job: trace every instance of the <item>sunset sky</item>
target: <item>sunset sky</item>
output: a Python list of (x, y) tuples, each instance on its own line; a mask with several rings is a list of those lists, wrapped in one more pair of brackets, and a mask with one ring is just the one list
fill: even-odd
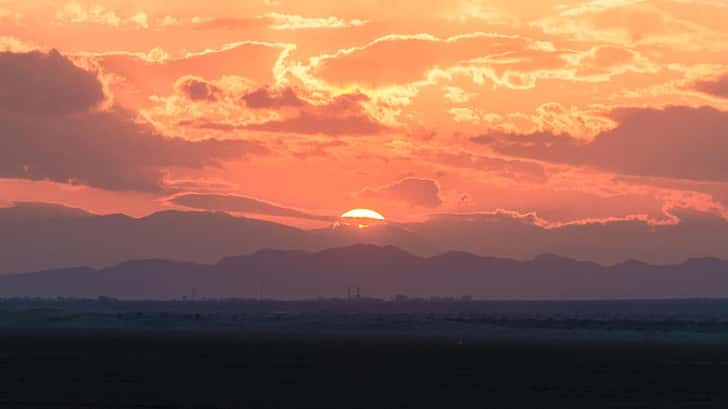
[(116, 1), (0, 0), (0, 206), (27, 201), (60, 203), (98, 213), (123, 213), (139, 217), (164, 209), (220, 210), (307, 227), (323, 226), (350, 208), (372, 208), (394, 222), (413, 222), (444, 214), (502, 213), (520, 217), (527, 214), (542, 226), (635, 220), (657, 225), (682, 223), (680, 215), (700, 213), (728, 221), (728, 3), (723, 0), (358, 0), (342, 1), (304, 0)]

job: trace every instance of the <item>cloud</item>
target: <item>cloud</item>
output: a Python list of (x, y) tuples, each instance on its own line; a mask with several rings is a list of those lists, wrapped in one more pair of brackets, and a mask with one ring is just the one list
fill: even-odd
[(346, 20), (334, 16), (324, 17), (306, 17), (298, 15), (278, 13), (273, 12), (264, 16), (271, 21), (269, 28), (276, 30), (291, 30), (333, 28), (343, 28), (356, 27), (365, 25), (367, 21), (358, 19)]
[(524, 259), (547, 253), (608, 264), (618, 263), (630, 259), (660, 264), (682, 262), (689, 258), (710, 255), (726, 258), (728, 254), (723, 238), (728, 234), (728, 222), (717, 216), (685, 209), (671, 209), (679, 223), (653, 224), (639, 217), (616, 218), (600, 220), (590, 220), (555, 226), (551, 226), (534, 214), (523, 214), (503, 210), (486, 213), (436, 215), (426, 222), (405, 225), (410, 232), (438, 243), (441, 251), (451, 250), (472, 252), (476, 254)]
[(521, 38), (481, 33), (472, 34), (441, 39), (428, 34), (408, 35), (390, 35), (376, 39), (362, 46), (338, 50), (335, 54), (323, 55), (312, 59), (311, 66), (315, 75), (332, 83), (339, 84), (359, 83), (377, 87), (400, 84), (423, 80), (428, 72), (437, 66), (443, 68), (453, 66), (460, 62), (492, 54), (507, 52), (515, 53), (528, 48), (528, 41)]
[(117, 108), (102, 111), (93, 109), (103, 98), (102, 87), (92, 74), (77, 67), (54, 50), (47, 54), (38, 53), (20, 54), (0, 53), (0, 66), (4, 72), (0, 79), (0, 132), (0, 177), (36, 180), (49, 180), (62, 183), (87, 185), (110, 190), (160, 192), (169, 190), (164, 181), (171, 168), (199, 169), (210, 166), (218, 166), (222, 160), (242, 158), (251, 153), (261, 153), (265, 150), (256, 143), (244, 141), (206, 140), (195, 142), (163, 136), (151, 124), (141, 123), (132, 112)]
[(533, 89), (537, 81), (558, 79), (588, 82), (606, 82), (614, 76), (628, 72), (654, 72), (660, 68), (638, 52), (615, 46), (589, 46), (561, 48), (550, 42), (514, 35), (476, 32), (444, 38), (440, 38), (429, 34), (399, 35), (394, 34), (381, 37), (361, 46), (340, 49), (334, 53), (321, 55), (311, 58), (308, 65), (297, 74), (303, 73), (335, 85), (380, 88), (405, 84), (430, 84), (440, 80), (453, 80), (458, 77), (469, 78), (479, 86), (488, 81), (500, 86), (520, 90)]
[(260, 124), (252, 124), (245, 128), (250, 130), (283, 133), (316, 134), (334, 136), (359, 135), (373, 135), (380, 134), (385, 128), (380, 124), (368, 117), (359, 115), (351, 115), (327, 117), (327, 116), (304, 112), (298, 116), (293, 118), (276, 121), (272, 121)]
[(341, 140), (329, 140), (325, 142), (306, 141), (302, 149), (297, 149), (292, 151), (293, 156), (299, 159), (304, 160), (316, 157), (329, 157), (331, 154), (329, 150), (348, 146), (348, 144)]
[(448, 86), (445, 90), (445, 98), (449, 101), (455, 104), (464, 104), (469, 102), (472, 98), (477, 96), (477, 93), (469, 93), (461, 88)]
[(566, 133), (577, 138), (586, 139), (592, 138), (601, 132), (616, 127), (616, 122), (608, 117), (609, 111), (604, 106), (596, 105), (583, 107), (575, 106), (567, 106), (554, 102), (548, 102), (537, 107), (534, 112), (505, 112), (501, 114), (495, 113), (490, 110), (480, 110), (467, 107), (455, 107), (448, 110), (454, 122), (461, 123), (471, 123), (476, 124), (483, 128), (508, 132), (526, 133), (538, 131), (548, 131), (554, 133)]
[(417, 154), (436, 162), (444, 164), (448, 166), (457, 168), (474, 169), (486, 173), (505, 178), (522, 181), (545, 182), (547, 179), (546, 171), (542, 165), (538, 163), (528, 161), (509, 159), (505, 159), (493, 156), (479, 155), (464, 151), (457, 152), (453, 150), (443, 152), (439, 151), (427, 151), (423, 150)]
[(728, 181), (728, 163), (725, 159), (728, 155), (728, 113), (709, 107), (696, 108), (679, 106), (674, 106), (661, 109), (630, 109), (616, 110), (613, 114), (619, 124), (616, 128), (600, 133), (590, 143), (562, 134), (540, 132), (527, 135), (512, 135), (495, 132), (474, 138), (474, 142), (489, 145), (501, 153), (552, 162), (587, 166), (629, 175), (721, 181)]
[(414, 178), (406, 178), (392, 184), (382, 187), (365, 189), (360, 195), (364, 198), (370, 198), (400, 201), (410, 205), (428, 208), (436, 208), (443, 204), (439, 194), (440, 192), (439, 186), (436, 181), (430, 179)]
[(121, 17), (114, 11), (99, 5), (87, 7), (75, 1), (71, 1), (65, 5), (56, 15), (57, 19), (64, 22), (83, 24), (98, 24), (116, 27), (124, 25), (129, 25), (136, 26), (140, 28), (149, 28), (148, 16), (145, 12), (141, 11), (127, 17)]
[(194, 28), (202, 30), (248, 30), (265, 28), (272, 30), (281, 31), (314, 29), (337, 29), (359, 27), (367, 24), (367, 20), (355, 19), (347, 20), (332, 16), (326, 17), (307, 17), (299, 15), (274, 12), (255, 17), (239, 18), (217, 18), (205, 20), (195, 24)]
[(245, 196), (236, 195), (204, 194), (189, 193), (173, 196), (168, 202), (175, 204), (199, 210), (232, 212), (253, 214), (280, 217), (288, 217), (319, 221), (333, 221), (335, 218), (329, 216), (315, 215), (298, 210), (281, 206), (265, 201)]
[(145, 56), (116, 53), (93, 56), (105, 73), (118, 79), (111, 86), (116, 98), (127, 106), (142, 107), (150, 104), (150, 97), (168, 95), (180, 78), (194, 77), (208, 82), (227, 77), (237, 77), (260, 83), (269, 83), (276, 80), (276, 64), (286, 53), (296, 47), (290, 44), (245, 41), (229, 44), (218, 49), (212, 49), (186, 55), (180, 58), (169, 58), (156, 62)]
[[(304, 104), (295, 116), (246, 126), (246, 129), (271, 132), (307, 134), (317, 134), (333, 136), (360, 135), (376, 135), (385, 132), (389, 128), (370, 115), (361, 104), (370, 98), (361, 93), (341, 94), (328, 102), (321, 104)], [(265, 102), (281, 105), (284, 100), (289, 104), (299, 99), (294, 95), (265, 101), (265, 98), (258, 98), (258, 103), (264, 105)]]
[(259, 18), (232, 18), (228, 17), (226, 18), (217, 18), (204, 20), (194, 24), (193, 28), (199, 30), (242, 30), (257, 29), (265, 27), (268, 23), (264, 20)]
[(726, 73), (714, 78), (695, 81), (692, 85), (692, 88), (697, 91), (717, 97), (724, 98), (728, 98), (728, 73)]
[(303, 106), (306, 102), (299, 98), (293, 89), (289, 87), (277, 90), (273, 90), (267, 87), (263, 87), (245, 94), (242, 99), (248, 107), (255, 109), (268, 108), (297, 107)]
[(222, 91), (219, 88), (199, 77), (187, 76), (179, 79), (175, 85), (175, 89), (179, 94), (183, 95), (189, 99), (195, 101), (213, 101), (217, 100)]
[(227, 92), (226, 99), (194, 109), (192, 116), (186, 118), (179, 114), (184, 112), (184, 106), (174, 112), (175, 125), (196, 129), (223, 131), (245, 130), (272, 133), (282, 133), (306, 135), (345, 136), (378, 135), (391, 129), (371, 114), (364, 105), (371, 101), (367, 95), (356, 92), (323, 98), (319, 95), (317, 101), (310, 101), (301, 97), (298, 90), (288, 87), (281, 88), (261, 87), (243, 90), (241, 96)]
[(464, 23), (473, 20), (487, 24), (518, 26), (520, 22), (518, 17), (511, 14), (502, 8), (498, 8), (484, 2), (476, 0), (456, 2), (459, 6), (449, 19)]
[[(693, 51), (704, 50), (720, 51), (725, 49), (725, 34), (700, 23), (709, 19), (704, 16), (725, 16), (724, 8), (717, 3), (702, 2), (623, 0), (595, 0), (571, 7), (565, 5), (559, 15), (546, 17), (530, 24), (534, 27), (540, 28), (548, 35), (562, 35), (572, 40), (618, 44), (622, 46), (634, 47), (641, 46), (652, 46)], [(692, 20), (697, 16), (703, 16), (698, 21)]]
[(34, 44), (22, 41), (14, 37), (0, 35), (0, 52), (8, 52), (23, 53), (37, 50), (41, 48)]
[(165, 179), (165, 184), (171, 191), (186, 192), (210, 193), (231, 192), (236, 190), (240, 187), (232, 182), (223, 179), (203, 176), (204, 177), (190, 178), (183, 178), (175, 179), (169, 178)]
[(608, 81), (613, 75), (629, 72), (644, 73), (649, 72), (658, 72), (661, 68), (646, 57), (634, 50), (616, 46), (597, 46), (583, 52), (565, 55), (565, 58), (572, 62), (574, 67), (574, 78), (583, 80), (604, 81)]
[(62, 183), (87, 185), (110, 190), (160, 192), (169, 190), (164, 180), (170, 167), (200, 169), (211, 166), (218, 166), (221, 160), (232, 160), (244, 158), (251, 153), (261, 153), (265, 150), (254, 142), (225, 140), (207, 140), (196, 142), (165, 137), (149, 125), (138, 123), (130, 112), (119, 110), (106, 112), (87, 113), (70, 116), (47, 116), (0, 113), (0, 138), (3, 148), (0, 152), (0, 177), (36, 180), (49, 180)]
[(104, 89), (94, 73), (82, 70), (54, 49), (48, 53), (36, 52), (22, 53), (4, 52), (0, 53), (0, 110), (17, 113), (36, 114), (67, 114), (90, 110), (105, 100)]

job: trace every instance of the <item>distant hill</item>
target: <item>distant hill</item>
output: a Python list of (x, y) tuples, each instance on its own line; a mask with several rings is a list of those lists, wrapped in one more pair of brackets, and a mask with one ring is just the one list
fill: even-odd
[(160, 259), (211, 264), (230, 254), (250, 254), (266, 248), (312, 251), (362, 244), (398, 247), (412, 254), (425, 257), (453, 251), (463, 251), (477, 255), (528, 260), (542, 254), (555, 254), (576, 259), (612, 264), (631, 259), (658, 264), (675, 264), (693, 258), (709, 255), (728, 259), (728, 222), (713, 215), (684, 212), (678, 225), (652, 225), (638, 220), (570, 225), (548, 228), (534, 224), (531, 219), (504, 214), (438, 215), (417, 223), (384, 223), (364, 229), (348, 226), (304, 230), (281, 224), (216, 212), (182, 211), (162, 211), (139, 219), (120, 214), (100, 215), (58, 205), (39, 203), (19, 203), (12, 207), (0, 208), (0, 275), (28, 271), (39, 271), (83, 265), (98, 268), (113, 266), (127, 260)]
[(393, 224), (364, 231), (349, 228), (312, 230), (308, 231), (277, 223), (235, 216), (220, 212), (174, 211), (162, 211), (140, 219), (122, 215), (94, 215), (78, 209), (55, 205), (34, 203), (20, 203), (14, 207), (0, 208), (0, 274), (55, 269), (79, 265), (106, 267), (132, 259), (165, 259), (205, 263), (212, 263), (229, 254), (248, 254), (265, 248), (311, 250), (316, 250), (359, 243), (393, 244), (424, 255), (437, 250), (415, 235)]
[(295, 299), (322, 297), (345, 297), (348, 289), (360, 288), (363, 296), (385, 298), (400, 294), (413, 297), (448, 296), (469, 296), (493, 299), (643, 299), (666, 298), (728, 298), (728, 261), (710, 258), (689, 260), (683, 264), (656, 266), (635, 262), (628, 262), (608, 267), (551, 255), (540, 256), (528, 261), (478, 256), (461, 252), (453, 252), (431, 257), (419, 257), (392, 246), (355, 245), (314, 252), (275, 250), (263, 250), (247, 256), (227, 257), (214, 264), (204, 264), (159, 260), (129, 261), (107, 269), (78, 268), (12, 275), (0, 277), (0, 296), (67, 297), (89, 297), (106, 296), (127, 299), (173, 299), (187, 296), (208, 297)]
[(79, 265), (98, 267), (112, 265), (131, 259), (158, 258), (212, 263), (225, 255), (252, 252), (265, 247), (296, 248), (303, 238), (303, 231), (283, 225), (245, 218), (238, 218), (222, 213), (183, 212), (171, 211), (162, 212), (138, 219), (122, 215), (93, 215), (69, 208), (29, 205), (0, 210), (0, 273), (57, 268)]

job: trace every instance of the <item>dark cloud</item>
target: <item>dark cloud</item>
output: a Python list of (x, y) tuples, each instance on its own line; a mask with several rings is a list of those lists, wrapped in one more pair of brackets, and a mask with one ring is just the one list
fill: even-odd
[(505, 212), (470, 214), (446, 214), (434, 216), (427, 222), (408, 224), (407, 229), (419, 236), (438, 243), (440, 251), (451, 250), (472, 252), (483, 255), (524, 259), (547, 253), (608, 264), (618, 263), (630, 259), (660, 264), (682, 262), (689, 258), (711, 256), (728, 258), (728, 247), (724, 244), (728, 229), (728, 221), (718, 216), (686, 209), (671, 209), (670, 211), (680, 222), (673, 224), (654, 224), (638, 219), (594, 221), (557, 226), (547, 226), (536, 215)]
[[(101, 89), (98, 79), (91, 83), (87, 72), (75, 66), (55, 51), (46, 55), (35, 53), (12, 56), (9, 61), (23, 61), (25, 71), (14, 78), (1, 77), (0, 82), (13, 88), (12, 81), (24, 81), (30, 84), (24, 86), (35, 96), (22, 102), (19, 109), (12, 107), (16, 90), (2, 93), (0, 104), (0, 177), (36, 180), (49, 180), (62, 183), (81, 184), (111, 190), (124, 190), (160, 192), (169, 190), (164, 181), (170, 168), (200, 168), (218, 165), (221, 160), (243, 158), (249, 153), (264, 152), (263, 148), (252, 142), (240, 141), (206, 140), (197, 142), (165, 137), (150, 125), (140, 122), (133, 113), (117, 108), (98, 112), (92, 108), (102, 98), (95, 93)], [(32, 84), (49, 84), (49, 102), (43, 100), (45, 93), (43, 86)], [(44, 67), (48, 60), (59, 72)], [(15, 72), (3, 66), (6, 72)]]
[(52, 50), (48, 53), (37, 52), (23, 53), (0, 52), (0, 110), (19, 113), (40, 114), (68, 114), (92, 109), (105, 99), (103, 88), (94, 73), (80, 69), (56, 50)]
[(300, 107), (306, 104), (306, 102), (300, 98), (292, 88), (288, 87), (279, 90), (275, 90), (265, 87), (253, 91), (243, 96), (242, 99), (248, 107), (255, 109), (264, 109), (290, 107)]
[(366, 95), (359, 93), (346, 94), (338, 96), (331, 101), (319, 104), (314, 104), (304, 100), (297, 95), (293, 89), (288, 88), (276, 91), (272, 91), (267, 88), (261, 88), (242, 97), (248, 107), (255, 109), (266, 109), (281, 112), (281, 118), (265, 122), (246, 125), (240, 125), (217, 122), (211, 122), (204, 119), (181, 121), (177, 125), (198, 128), (224, 131), (241, 130), (248, 130), (281, 133), (336, 136), (355, 136), (380, 134), (390, 129), (369, 114), (361, 104), (369, 100)]
[(503, 159), (498, 157), (477, 155), (466, 152), (453, 153), (443, 152), (439, 152), (432, 157), (435, 160), (453, 167), (475, 169), (502, 177), (513, 179), (526, 180), (534, 182), (544, 182), (548, 179), (544, 167), (540, 164), (523, 160)]
[(439, 186), (434, 180), (417, 178), (406, 178), (392, 184), (377, 188), (364, 190), (361, 195), (366, 198), (381, 198), (387, 200), (393, 200), (400, 201), (415, 206), (430, 208), (437, 208), (443, 203), (439, 195)]
[(276, 121), (272, 121), (261, 124), (256, 124), (246, 127), (252, 130), (284, 133), (317, 134), (336, 136), (355, 135), (373, 135), (380, 134), (386, 128), (371, 118), (366, 116), (359, 116), (359, 115), (327, 117), (309, 113), (302, 113), (297, 117)]
[(171, 190), (181, 192), (213, 192), (217, 193), (222, 192), (228, 192), (236, 190), (239, 186), (236, 184), (222, 179), (203, 177), (196, 178), (166, 179), (164, 184)]
[(81, 184), (112, 190), (160, 192), (167, 190), (164, 180), (167, 170), (174, 167), (199, 168), (218, 165), (220, 160), (242, 158), (251, 153), (262, 152), (263, 148), (254, 143), (243, 141), (208, 140), (196, 142), (164, 137), (151, 126), (137, 123), (128, 111), (115, 111), (89, 113), (67, 117), (61, 116), (44, 117), (0, 113), (0, 142), (4, 148), (0, 152), (0, 177), (39, 180), (49, 180), (62, 183)]
[(196, 101), (214, 101), (218, 99), (221, 93), (220, 89), (214, 85), (207, 82), (202, 79), (194, 77), (184, 77), (179, 79), (175, 85), (177, 92), (191, 100)]
[(714, 78), (702, 80), (695, 81), (692, 85), (693, 89), (707, 94), (723, 98), (728, 98), (728, 73), (719, 76)]
[(560, 163), (592, 167), (629, 175), (722, 181), (728, 180), (728, 125), (728, 113), (708, 107), (696, 108), (675, 106), (662, 109), (626, 109), (614, 111), (613, 115), (619, 124), (615, 129), (601, 133), (590, 143), (569, 136), (545, 132), (526, 135), (514, 135), (494, 133), (473, 138), (473, 142), (491, 145), (497, 151), (510, 155)]
[(193, 209), (202, 210), (246, 213), (282, 217), (289, 217), (303, 219), (322, 221), (333, 221), (334, 218), (327, 216), (315, 215), (298, 210), (281, 206), (250, 197), (235, 195), (207, 194), (195, 194), (194, 193), (177, 195), (168, 200), (172, 203)]
[(311, 134), (320, 134), (333, 136), (356, 135), (377, 135), (389, 129), (366, 112), (361, 103), (368, 100), (368, 96), (358, 93), (339, 95), (329, 103), (318, 105), (309, 104), (303, 105), (296, 116), (247, 126), (252, 130), (273, 132)]

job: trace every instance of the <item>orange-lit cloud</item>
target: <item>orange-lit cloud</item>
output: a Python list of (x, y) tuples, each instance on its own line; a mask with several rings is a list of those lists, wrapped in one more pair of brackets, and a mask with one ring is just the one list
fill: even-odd
[(709, 108), (669, 107), (660, 110), (650, 109), (627, 109), (618, 111), (614, 114), (620, 123), (615, 129), (600, 134), (591, 142), (579, 141), (567, 135), (540, 133), (525, 135), (485, 135), (474, 138), (474, 142), (493, 145), (497, 150), (507, 154), (560, 163), (591, 166), (630, 175), (669, 177), (698, 180), (728, 180), (728, 166), (723, 159), (728, 153), (728, 113)]
[(418, 206), (426, 208), (438, 208), (442, 203), (440, 196), (440, 189), (436, 181), (428, 179), (416, 178), (406, 178), (385, 186), (373, 188), (368, 188), (361, 192), (361, 197), (368, 198), (400, 201), (413, 206)]
[(722, 74), (714, 78), (697, 80), (692, 86), (695, 90), (714, 96), (721, 98), (728, 98), (728, 73)]
[(331, 16), (322, 18), (318, 17), (306, 17), (298, 15), (286, 14), (274, 12), (264, 16), (271, 20), (270, 28), (274, 30), (294, 30), (305, 29), (328, 28), (341, 28), (362, 26), (368, 23), (364, 20), (357, 19), (347, 20), (343, 20), (339, 18)]
[(5, 148), (0, 155), (0, 175), (5, 177), (79, 184), (118, 190), (166, 191), (164, 180), (168, 169), (176, 167), (189, 168), (201, 168), (218, 165), (218, 160), (226, 158), (241, 158), (251, 153), (262, 152), (263, 148), (251, 142), (237, 141), (207, 140), (196, 142), (168, 138), (156, 132), (150, 125), (137, 121), (131, 112), (119, 108), (97, 109), (104, 98), (103, 86), (95, 75), (76, 66), (54, 49), (47, 54), (36, 52), (24, 54), (0, 53), (3, 70), (0, 98), (0, 137)]
[(86, 6), (76, 1), (72, 1), (65, 4), (62, 9), (58, 11), (57, 18), (62, 22), (81, 24), (101, 24), (116, 27), (123, 25), (133, 25), (143, 28), (149, 28), (149, 20), (147, 15), (144, 11), (140, 11), (132, 15), (121, 17), (113, 10), (108, 9), (101, 5), (96, 5)]

